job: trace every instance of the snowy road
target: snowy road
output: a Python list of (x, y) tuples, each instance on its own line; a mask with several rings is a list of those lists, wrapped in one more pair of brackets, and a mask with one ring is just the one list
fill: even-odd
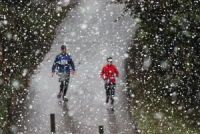
[[(31, 79), (30, 86), (30, 92), (26, 104), (20, 113), (21, 117), (16, 124), (19, 125), (17, 132), (25, 134), (50, 134), (50, 114), (54, 112), (56, 119), (56, 130), (57, 134), (79, 134), (98, 134), (98, 129), (99, 125), (103, 125), (105, 134), (136, 134), (134, 125), (131, 121), (126, 98), (124, 59), (127, 56), (126, 51), (131, 38), (132, 33), (135, 31), (134, 22), (128, 15), (116, 22), (114, 22), (121, 14), (123, 6), (115, 4), (109, 4), (110, 1), (106, 0), (82, 0), (80, 5), (79, 5), (70, 12), (69, 16), (64, 19), (62, 24), (59, 26), (57, 35), (51, 50), (46, 56), (44, 60), (40, 65)], [(51, 78), (51, 67), (56, 55), (60, 53), (60, 47), (62, 44), (66, 44), (68, 53), (72, 56), (76, 66), (76, 72), (74, 76), (71, 76), (69, 88), (67, 94), (69, 101), (66, 105), (59, 104), (56, 96), (59, 90), (59, 86), (58, 77)], [(108, 107), (105, 103), (105, 95), (104, 84), (99, 75), (102, 68), (106, 63), (106, 57), (111, 56), (114, 58), (114, 63), (118, 68), (121, 75), (117, 82), (115, 106), (115, 111), (113, 114), (107, 110)]]

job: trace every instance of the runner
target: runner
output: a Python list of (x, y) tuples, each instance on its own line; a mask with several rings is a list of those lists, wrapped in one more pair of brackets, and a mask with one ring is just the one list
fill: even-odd
[(74, 62), (73, 61), (71, 57), (71, 56), (66, 53), (66, 46), (64, 45), (62, 45), (61, 48), (62, 53), (61, 53), (58, 55), (56, 57), (52, 67), (52, 77), (54, 76), (56, 67), (58, 68), (59, 82), (61, 82), (60, 86), (60, 90), (58, 94), (58, 98), (61, 98), (62, 95), (64, 101), (68, 101), (67, 100), (66, 96), (65, 96), (68, 89), (68, 87), (70, 76), (70, 67), (72, 68), (71, 73), (74, 74), (75, 70)]
[(107, 60), (108, 64), (104, 66), (100, 74), (101, 78), (105, 81), (106, 97), (106, 103), (110, 102), (109, 101), (110, 98), (111, 105), (111, 109), (114, 110), (114, 105), (113, 107), (114, 101), (114, 97), (115, 93), (116, 83), (115, 76), (118, 77), (119, 77), (119, 73), (115, 65), (112, 64), (113, 60), (112, 57), (108, 57)]

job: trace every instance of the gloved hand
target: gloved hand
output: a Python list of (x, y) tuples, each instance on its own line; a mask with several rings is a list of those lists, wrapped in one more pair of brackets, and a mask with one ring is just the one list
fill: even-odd
[(75, 71), (73, 70), (71, 70), (71, 74), (73, 74), (74, 76)]
[(54, 76), (55, 72), (52, 72), (52, 78)]
[(106, 77), (105, 82), (107, 85), (110, 81), (110, 79), (108, 78), (107, 79)]
[(119, 75), (115, 76), (118, 78), (119, 78)]

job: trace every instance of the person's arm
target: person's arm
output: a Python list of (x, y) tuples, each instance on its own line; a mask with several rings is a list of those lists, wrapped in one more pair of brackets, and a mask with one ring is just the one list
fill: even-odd
[(100, 74), (100, 75), (103, 80), (105, 80), (106, 79), (104, 73), (105, 75), (105, 71), (103, 66), (101, 73)]
[(57, 66), (59, 60), (57, 55), (55, 59), (55, 60), (52, 66), (52, 77), (54, 75), (56, 66)]
[(115, 67), (116, 78), (117, 77), (119, 77), (119, 72), (117, 68)]
[(69, 58), (70, 56), (69, 60), (70, 58), (69, 63), (71, 65), (72, 69), (71, 73), (74, 74), (75, 70), (75, 66), (73, 61), (70, 55)]

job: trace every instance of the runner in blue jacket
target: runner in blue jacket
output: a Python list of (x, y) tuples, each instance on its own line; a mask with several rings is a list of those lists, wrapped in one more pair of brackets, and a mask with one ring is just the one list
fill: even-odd
[[(75, 70), (74, 62), (73, 61), (71, 57), (71, 56), (66, 53), (66, 46), (64, 45), (62, 45), (61, 48), (62, 53), (61, 53), (58, 55), (56, 57), (52, 67), (52, 77), (54, 76), (56, 67), (58, 68), (59, 82), (61, 82), (60, 87), (60, 92), (58, 94), (58, 98), (60, 98), (62, 94), (63, 96), (63, 100), (67, 100), (66, 96), (65, 96), (67, 91), (70, 77), (70, 66), (71, 68), (71, 73), (74, 74)], [(63, 89), (64, 87), (64, 91), (63, 93)], [(65, 88), (64, 86), (65, 84)]]

